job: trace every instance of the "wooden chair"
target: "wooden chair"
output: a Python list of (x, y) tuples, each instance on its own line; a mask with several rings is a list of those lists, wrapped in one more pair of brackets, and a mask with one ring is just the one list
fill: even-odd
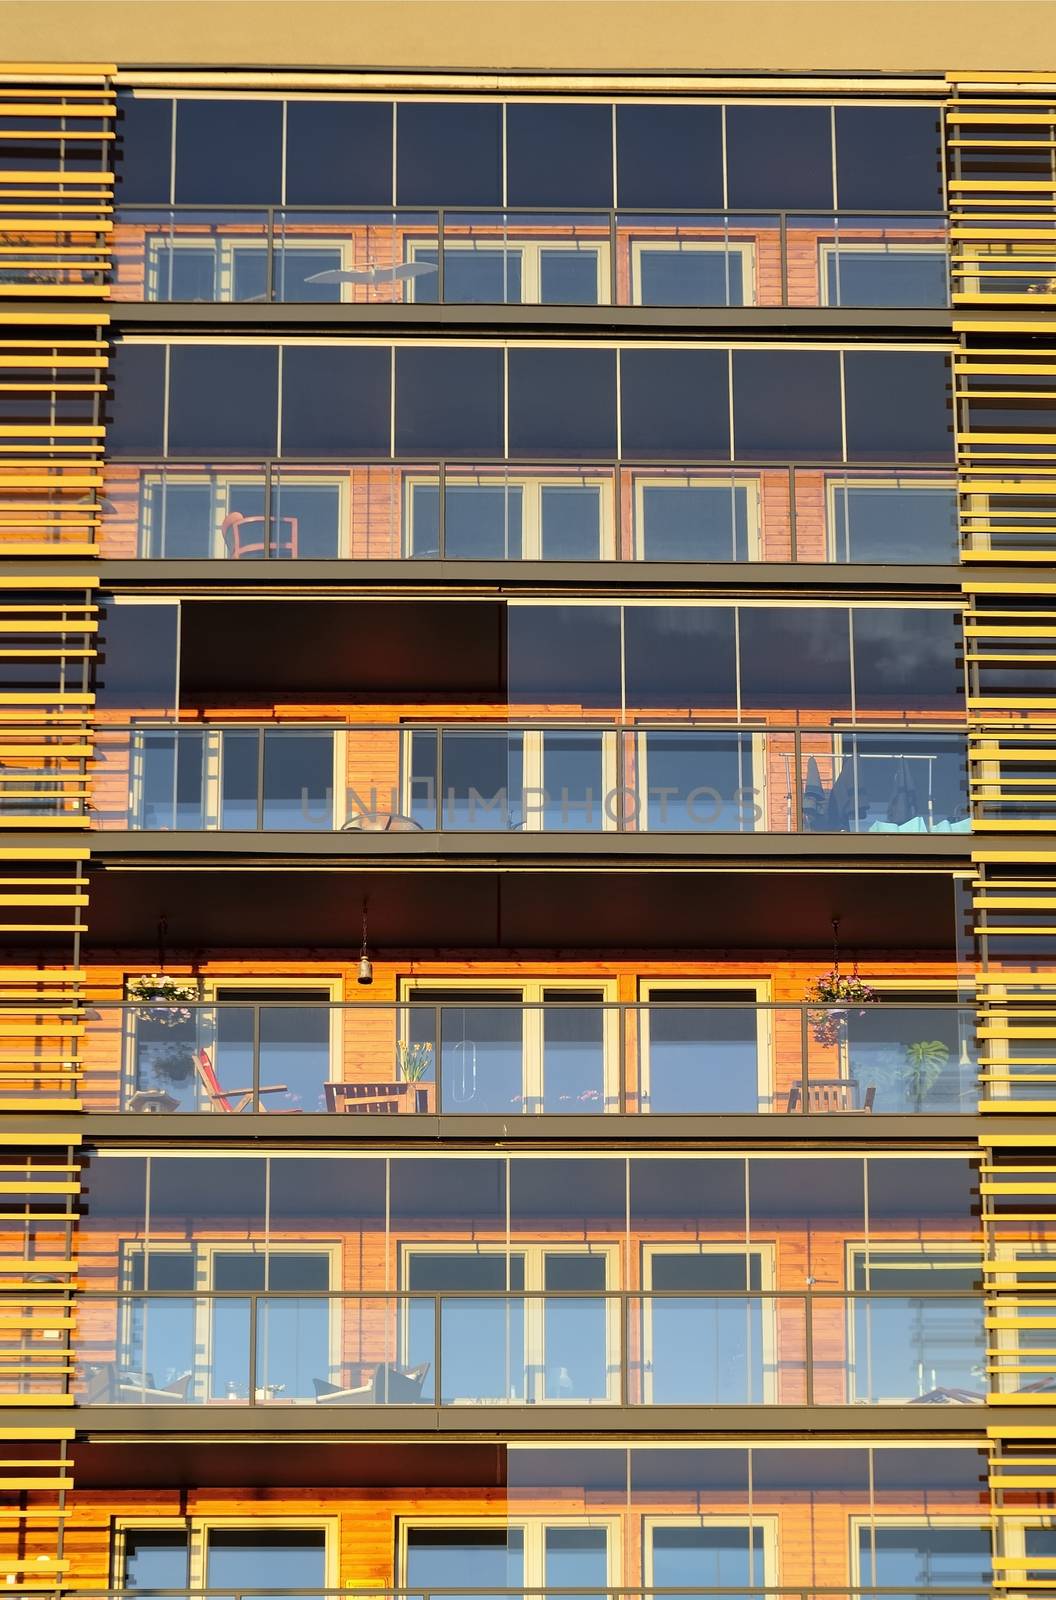
[[(253, 1087), (223, 1090), (220, 1085), (209, 1053), (203, 1048), (196, 1053), (195, 1062), (205, 1095), (211, 1103), (209, 1109), (232, 1114), (243, 1113), (251, 1102), (255, 1092)], [(279, 1092), (287, 1092), (287, 1085), (261, 1086), (257, 1092), (261, 1095)]]
[[(807, 1109), (810, 1113), (857, 1112), (872, 1113), (876, 1090), (874, 1085), (867, 1086), (863, 1097), (859, 1103), (860, 1086), (855, 1079), (811, 1079), (807, 1085)], [(802, 1084), (798, 1081), (790, 1087), (786, 1109), (790, 1113), (799, 1111), (801, 1103)]]
[(401, 1102), (413, 1085), (407, 1081), (396, 1082), (368, 1083), (327, 1082), (324, 1086), (328, 1111), (355, 1114), (397, 1114), (403, 1109)]
[[(232, 559), (263, 557), (266, 553), (262, 528), (260, 537), (244, 542), (242, 532), (247, 525), (264, 524), (264, 515), (248, 515), (231, 511), (222, 521), (221, 534), (227, 554)], [(299, 525), (297, 517), (285, 516), (278, 519), (280, 527), (279, 537), (271, 553), (276, 556), (296, 559), (298, 555)], [(284, 540), (281, 531), (282, 525), (287, 525), (289, 529), (288, 537)]]

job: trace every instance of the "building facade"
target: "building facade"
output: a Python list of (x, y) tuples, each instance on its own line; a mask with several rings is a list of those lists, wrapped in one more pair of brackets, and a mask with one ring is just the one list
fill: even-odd
[(1056, 1583), (1056, 1220), (1053, 593), (1056, 74), (909, 69), (677, 71), (447, 71), (137, 57), (4, 66), (0, 321), (2, 948), (0, 1355), (0, 1563), (9, 1587), (67, 1594), (702, 1595), (1042, 1593)]

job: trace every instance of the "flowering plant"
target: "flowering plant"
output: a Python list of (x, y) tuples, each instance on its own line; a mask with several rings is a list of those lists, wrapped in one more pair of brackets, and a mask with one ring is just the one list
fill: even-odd
[[(856, 962), (850, 976), (842, 975), (837, 962), (830, 970), (813, 981), (808, 987), (806, 997), (808, 1002), (828, 1007), (841, 1006), (861, 1006), (877, 1001), (877, 993), (861, 980)], [(816, 1042), (829, 1046), (839, 1044), (846, 1035), (847, 1011), (836, 1009), (808, 1013), (813, 1036)]]
[(197, 983), (177, 980), (163, 973), (141, 975), (128, 983), (128, 997), (137, 1002), (149, 1002), (140, 1013), (146, 1019), (168, 1027), (189, 1023), (192, 1014), (181, 1002), (198, 1001), (199, 989)]

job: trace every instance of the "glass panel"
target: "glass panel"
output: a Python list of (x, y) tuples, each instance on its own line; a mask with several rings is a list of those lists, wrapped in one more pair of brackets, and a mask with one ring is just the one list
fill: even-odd
[[(852, 1302), (853, 1319), (849, 1403), (985, 1403), (986, 1351), (982, 1300), (948, 1298), (860, 1298)], [(815, 1341), (817, 1346), (819, 1308), (815, 1306)]]
[(826, 274), (826, 303), (833, 306), (854, 307), (941, 307), (948, 304), (947, 259), (944, 251), (888, 245), (875, 248), (838, 243), (822, 255)]
[(118, 204), (145, 203), (166, 203), (170, 198), (172, 156), (171, 149), (173, 114), (173, 101), (166, 99), (142, 98), (129, 91), (118, 95), (115, 199)]
[[(315, 1400), (315, 1380), (331, 1370), (332, 1321), (339, 1324), (342, 1302), (319, 1297), (290, 1296), (257, 1302), (256, 1401)], [(321, 1288), (329, 1287), (328, 1258), (274, 1256), (269, 1264), (272, 1288), (301, 1288), (307, 1275), (318, 1277)], [(310, 1275), (304, 1271), (309, 1265), (315, 1269)]]
[(942, 158), (938, 109), (931, 106), (837, 106), (835, 111), (838, 205), (854, 209), (941, 211), (943, 207)]
[[(520, 559), (523, 552), (523, 491), (521, 486), (502, 482), (492, 483), (459, 484), (448, 479), (445, 489), (445, 556), (458, 559)], [(414, 513), (417, 521), (417, 499)]]
[(203, 738), (200, 734), (145, 733), (137, 735), (135, 752), (137, 777), (135, 793), (135, 826), (145, 829), (201, 829), (204, 825), (203, 786)]
[[(762, 775), (756, 776), (752, 735), (653, 731), (638, 736), (638, 758), (647, 778), (638, 826), (652, 831), (721, 832), (752, 831), (764, 815), (758, 802), (763, 798)], [(780, 817), (771, 825), (781, 827)]]
[(503, 358), (500, 350), (409, 347), (396, 350), (396, 453), (409, 455), (502, 456), (504, 452), (503, 407)]
[(618, 201), (621, 206), (658, 208), (667, 206), (689, 209), (719, 209), (723, 204), (722, 110), (719, 106), (644, 104), (623, 104), (616, 107), (616, 133)]
[(502, 205), (502, 106), (495, 104), (403, 102), (397, 106), (397, 201), (398, 205), (468, 206), (495, 206)]
[(260, 824), (259, 809), (259, 781), (260, 733), (255, 730), (247, 733), (224, 732), (222, 736), (222, 752), (220, 824), (222, 828), (256, 829)]
[(488, 1589), (520, 1589), (524, 1583), (523, 1532), (519, 1529), (501, 1526), (496, 1528), (446, 1528), (412, 1527), (407, 1530), (406, 1579), (408, 1585), (417, 1589), (438, 1588), (452, 1591), (445, 1600), (498, 1600), (498, 1596), (489, 1596)]
[(851, 693), (849, 614), (845, 608), (744, 606), (738, 613), (742, 711), (815, 708), (831, 712), (850, 709)]
[(698, 1591), (699, 1600), (703, 1600), (703, 1592), (716, 1588), (735, 1591), (737, 1586), (756, 1587), (766, 1582), (762, 1529), (745, 1526), (717, 1526), (709, 1519), (698, 1526), (654, 1526), (651, 1530), (652, 1583), (658, 1588)]
[(572, 1005), (561, 991), (556, 991), (552, 998), (562, 1003), (544, 1009), (542, 1013), (543, 1047), (543, 1112), (569, 1114), (601, 1113), (610, 1108), (605, 1098), (605, 1031), (606, 1013), (597, 1005)]
[[(278, 101), (179, 99), (176, 123), (175, 198), (176, 204), (223, 204), (272, 205), (281, 202), (283, 105)], [(216, 160), (219, 150), (223, 150), (223, 162)]]
[(509, 453), (511, 457), (616, 455), (616, 353), (604, 350), (545, 348), (533, 349), (511, 348), (508, 357), (509, 386), (508, 407)]
[(594, 560), (606, 553), (601, 548), (601, 489), (593, 485), (562, 485), (548, 484), (540, 488), (541, 544), (540, 555), (543, 560)]
[(590, 1585), (597, 1585), (600, 1592), (608, 1583), (608, 1530), (603, 1527), (547, 1527), (544, 1537), (545, 1580), (556, 1588), (589, 1591), (581, 1595), (580, 1600), (604, 1600), (601, 1593), (589, 1594)]
[(639, 1014), (644, 1084), (641, 1109), (657, 1114), (712, 1113), (754, 1113), (763, 1108), (760, 1079), (758, 1014), (752, 1007), (678, 1005), (672, 997), (651, 1005)]
[(614, 606), (510, 605), (507, 610), (508, 696), (510, 706), (524, 707), (525, 712), (549, 708), (553, 715), (578, 708), (618, 710), (622, 705), (621, 626), (620, 609)]
[(827, 107), (738, 105), (726, 107), (726, 150), (729, 206), (736, 208), (832, 209), (833, 202), (833, 162), (830, 111)]
[(925, 711), (964, 714), (963, 638), (959, 613), (938, 608), (856, 608), (852, 612), (855, 694), (858, 711)]
[(735, 611), (730, 607), (700, 606), (628, 606), (624, 608), (626, 696), (627, 707), (637, 710), (678, 710), (684, 713), (728, 712), (736, 707)]
[(275, 453), (276, 445), (278, 352), (276, 347), (226, 343), (213, 346), (173, 345), (169, 351), (170, 372), (167, 453), (200, 457), (231, 452)]
[[(546, 1298), (542, 1303), (544, 1325), (543, 1380), (541, 1400), (589, 1402), (615, 1398), (610, 1392), (609, 1371), (618, 1384), (619, 1352), (609, 1337), (609, 1303), (602, 1297), (606, 1284), (605, 1258), (584, 1253), (554, 1253), (545, 1257), (544, 1278), (546, 1289), (566, 1291), (563, 1295)], [(568, 1291), (589, 1291), (593, 1298), (577, 1298)]]
[(613, 139), (611, 106), (567, 103), (534, 104), (510, 102), (506, 109), (507, 202), (514, 207), (577, 206), (611, 207), (613, 198), (612, 175)]
[(735, 456), (741, 458), (833, 460), (843, 458), (841, 407), (840, 357), (834, 351), (738, 350), (733, 355)]
[(440, 1298), (440, 1326), (443, 1384), (441, 1405), (523, 1403), (531, 1398), (528, 1387), (531, 1380), (526, 1355), (526, 1301), (500, 1298)]
[(650, 248), (642, 244), (638, 252), (641, 304), (647, 306), (729, 306), (746, 304), (745, 291), (744, 256), (736, 251), (679, 246), (674, 248)]
[(283, 348), (281, 453), (323, 455), (361, 454), (388, 455), (390, 442), (390, 350), (352, 346), (312, 347), (290, 345)]
[(441, 826), (446, 829), (476, 829), (521, 827), (524, 822), (523, 736), (516, 733), (461, 733), (445, 730), (442, 736), (442, 779), (443, 804)]
[(872, 1090), (871, 1107), (877, 1112), (906, 1113), (935, 1112), (953, 1113), (974, 1111), (978, 1101), (978, 1053), (973, 1012), (952, 1007), (923, 1005), (903, 1007), (882, 1004), (845, 1012), (836, 1022), (837, 1044), (844, 1048), (847, 1070), (865, 1100)]
[(313, 734), (264, 731), (263, 827), (267, 829), (314, 830), (334, 828), (334, 734), (327, 732)]
[(109, 452), (114, 455), (141, 455), (148, 458), (160, 456), (164, 448), (165, 382), (166, 350), (161, 345), (140, 345), (119, 341), (111, 352), (110, 396), (106, 403), (107, 443)]
[(587, 248), (568, 249), (554, 248), (539, 250), (540, 304), (591, 305), (607, 302), (609, 293), (599, 294), (599, 260), (597, 251)]
[[(329, 478), (317, 470), (284, 468), (274, 474), (272, 484), (272, 528), (269, 554), (271, 558), (332, 559), (345, 554), (361, 554), (358, 550), (346, 550), (341, 543), (344, 531), (350, 524), (358, 531), (361, 524), (344, 509), (348, 486), (347, 480)], [(371, 491), (372, 478), (383, 498), (387, 487), (385, 469), (365, 468), (361, 488), (357, 483), (349, 497), (356, 509), (368, 518), (371, 511), (384, 524), (385, 512), (384, 498), (380, 506)], [(364, 556), (389, 554), (386, 527), (378, 527), (380, 550), (372, 551), (368, 523)]]
[(663, 561), (745, 561), (749, 559), (750, 506), (755, 504), (748, 483), (693, 480), (672, 475), (671, 481), (640, 481), (636, 494), (638, 521), (636, 551), (640, 559)]
[(178, 657), (180, 630), (180, 608), (178, 602), (154, 604), (107, 603), (100, 618), (99, 655), (94, 668), (94, 688), (98, 706), (108, 711), (134, 712), (160, 718), (174, 717), (178, 703)]
[(606, 735), (548, 731), (541, 735), (542, 757), (542, 791), (528, 787), (523, 795), (522, 826), (558, 831), (597, 830), (618, 819), (618, 798), (609, 792), (605, 778)]
[[(694, 1290), (683, 1298), (657, 1293), (641, 1302), (646, 1356), (645, 1403), (661, 1405), (761, 1403), (774, 1398), (773, 1385), (774, 1302), (735, 1295), (719, 1298), (696, 1292), (698, 1283), (706, 1284), (710, 1273), (706, 1255), (678, 1257), (677, 1272), (662, 1275), (674, 1280), (668, 1286)], [(794, 1314), (798, 1303), (790, 1302), (782, 1311), (784, 1323)]]
[(285, 199), (289, 205), (384, 205), (392, 202), (392, 156), (393, 118), (391, 105), (383, 101), (355, 100), (316, 101), (291, 98), (286, 102)]
[(621, 395), (622, 449), (625, 456), (652, 459), (722, 459), (730, 456), (728, 361), (726, 352), (702, 350), (626, 350), (621, 351)]
[(949, 358), (943, 352), (875, 352), (847, 351), (844, 356), (847, 451), (848, 460), (950, 461), (953, 445)]

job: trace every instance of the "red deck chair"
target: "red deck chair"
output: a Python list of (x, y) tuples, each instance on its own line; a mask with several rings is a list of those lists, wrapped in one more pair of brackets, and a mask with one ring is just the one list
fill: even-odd
[[(228, 556), (233, 559), (262, 557), (265, 553), (263, 524), (265, 520), (263, 515), (248, 515), (232, 511), (222, 520), (221, 533)], [(284, 516), (277, 519), (279, 526), (278, 537), (273, 542), (272, 555), (296, 559), (298, 555), (299, 519), (293, 516)], [(242, 530), (252, 525), (260, 525), (260, 532), (246, 539)], [(283, 524), (289, 529), (284, 539), (282, 531)]]
[[(205, 1094), (211, 1103), (210, 1109), (225, 1113), (237, 1114), (243, 1112), (253, 1099), (254, 1087), (223, 1090), (219, 1084), (213, 1062), (208, 1052), (203, 1048), (196, 1053), (195, 1060)], [(258, 1091), (260, 1095), (287, 1091), (287, 1086), (283, 1085), (261, 1086)], [(289, 1114), (298, 1114), (296, 1110)]]

